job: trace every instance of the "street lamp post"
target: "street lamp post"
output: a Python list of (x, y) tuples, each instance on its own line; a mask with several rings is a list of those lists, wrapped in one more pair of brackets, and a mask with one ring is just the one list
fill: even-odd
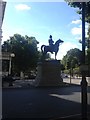
[[(84, 69), (82, 71), (82, 75), (81, 88), (81, 95), (82, 109), (81, 108), (82, 111), (82, 119), (87, 119), (87, 84), (86, 77)], [(85, 2), (82, 2), (82, 64), (84, 67), (85, 63)]]
[(16, 54), (12, 53), (10, 55), (9, 68), (9, 75), (11, 75), (12, 63), (12, 57), (15, 57), (15, 55)]

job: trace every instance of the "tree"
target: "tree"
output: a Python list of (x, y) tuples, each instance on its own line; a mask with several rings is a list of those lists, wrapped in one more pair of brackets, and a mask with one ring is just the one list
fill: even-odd
[[(89, 36), (85, 38), (85, 45), (87, 48), (88, 50), (90, 47), (90, 24), (88, 27), (88, 33), (86, 34)], [(82, 40), (80, 38), (79, 43), (81, 43), (82, 45)]]
[(81, 62), (81, 59), (82, 53), (79, 49), (75, 48), (74, 49), (70, 49), (67, 53), (63, 58), (62, 61), (63, 66), (64, 65), (66, 70), (70, 70), (70, 71), (73, 76), (73, 69), (79, 66)]
[[(81, 11), (82, 7), (82, 2), (73, 2), (74, 1), (72, 0), (72, 2), (67, 1), (69, 0), (65, 0), (68, 4), (69, 5), (72, 7), (77, 8), (79, 8), (77, 11), (78, 14), (82, 14), (82, 9)], [(85, 2), (85, 21), (89, 23), (90, 23), (90, 0), (89, 2)]]
[(14, 69), (14, 70), (18, 72), (23, 71), (23, 72), (27, 71), (36, 67), (39, 55), (39, 53), (37, 49), (37, 44), (39, 43), (36, 39), (35, 37), (29, 37), (26, 35), (25, 37), (20, 35), (21, 34), (14, 34), (14, 36), (10, 37), (10, 39), (4, 42), (2, 46), (2, 50), (3, 52), (7, 52), (14, 53), (15, 55), (15, 56), (12, 63), (13, 63)]
[[(70, 68), (71, 63), (73, 68), (74, 67), (78, 66), (81, 62), (81, 57), (82, 53), (81, 50), (80, 50), (76, 48), (72, 49), (71, 48), (63, 58), (62, 61), (65, 66), (69, 65), (67, 66)], [(67, 65), (67, 63), (68, 63), (68, 64)]]
[(89, 66), (90, 64), (90, 47), (87, 51), (87, 59)]
[[(88, 59), (90, 55), (89, 51), (88, 53), (89, 50), (88, 49), (90, 49), (90, 1), (86, 2), (85, 3), (85, 20), (88, 24), (89, 22), (88, 29), (88, 36), (89, 37), (85, 38), (85, 44), (87, 48), (87, 52), (88, 55), (86, 59), (88, 60)], [(72, 7), (77, 8), (79, 8), (77, 11), (78, 14), (82, 14), (82, 2), (73, 2), (73, 0), (72, 1), (72, 2), (67, 1), (69, 0), (65, 0), (68, 4), (69, 5)], [(79, 40), (79, 43), (82, 43), (82, 40)], [(88, 62), (89, 64), (89, 61)]]
[[(88, 31), (88, 36), (85, 41), (87, 47), (89, 48), (90, 46), (90, 0), (89, 2), (85, 2), (85, 20), (88, 24), (89, 22)], [(72, 7), (77, 8), (79, 8), (77, 11), (78, 14), (82, 14), (82, 2), (73, 2), (73, 0), (72, 1), (72, 2), (67, 1), (69, 0), (65, 0), (68, 4), (69, 5)], [(81, 42), (83, 41), (79, 40), (80, 43), (83, 43)]]

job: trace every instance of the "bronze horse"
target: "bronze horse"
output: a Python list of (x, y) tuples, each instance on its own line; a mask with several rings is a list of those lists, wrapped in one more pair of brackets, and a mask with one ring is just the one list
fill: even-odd
[(50, 53), (55, 52), (55, 60), (56, 58), (57, 52), (59, 51), (59, 47), (60, 43), (61, 43), (65, 42), (63, 41), (61, 39), (57, 40), (53, 46), (52, 45), (52, 49), (51, 46), (42, 45), (41, 48), (41, 50), (44, 55), (48, 52), (52, 52)]

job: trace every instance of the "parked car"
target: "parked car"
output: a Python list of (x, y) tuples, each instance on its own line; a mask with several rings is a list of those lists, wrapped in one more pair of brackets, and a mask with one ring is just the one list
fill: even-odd
[(68, 78), (68, 75), (63, 73), (62, 75), (61, 73), (62, 78)]

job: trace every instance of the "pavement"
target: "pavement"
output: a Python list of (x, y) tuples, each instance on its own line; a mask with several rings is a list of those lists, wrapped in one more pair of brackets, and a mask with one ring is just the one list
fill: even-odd
[[(34, 80), (18, 80), (13, 83), (13, 86), (7, 87), (9, 86), (4, 86), (2, 90), (2, 107), (3, 119), (5, 118), (15, 119), (19, 118), (20, 119), (31, 119), (35, 118), (42, 119), (42, 118), (51, 120), (68, 119), (81, 119), (81, 85), (80, 87), (81, 78), (77, 79), (71, 79), (71, 82), (69, 78), (65, 78), (62, 80), (66, 83), (65, 86), (57, 87), (36, 87), (38, 88), (32, 87), (32, 84)], [(88, 93), (87, 91), (88, 98), (87, 102), (88, 108), (88, 120), (90, 119), (90, 89), (89, 82), (90, 82), (87, 78), (88, 86)]]
[[(22, 80), (16, 80), (13, 82), (13, 86), (9, 86), (9, 84), (7, 83), (4, 84), (3, 88), (15, 88), (28, 87), (32, 87), (35, 80), (36, 79), (26, 79)], [(71, 78), (71, 81), (70, 78), (63, 78), (63, 82), (66, 83), (70, 85), (71, 84), (80, 85), (81, 83), (82, 78)], [(86, 78), (88, 85), (89, 87), (90, 85), (90, 78)]]
[(34, 79), (24, 79), (22, 80), (16, 80), (14, 81), (12, 86), (9, 86), (9, 83), (4, 83), (3, 88), (18, 88), (27, 87), (31, 87), (34, 81)]

